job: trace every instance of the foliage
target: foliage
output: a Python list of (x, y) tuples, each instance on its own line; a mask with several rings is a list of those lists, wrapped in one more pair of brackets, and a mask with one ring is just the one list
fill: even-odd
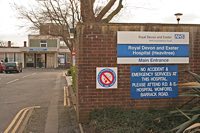
[(176, 125), (179, 125), (180, 123), (185, 121), (186, 119), (180, 116), (169, 117), (168, 111), (166, 110), (152, 110), (148, 111), (140, 110), (126, 110), (118, 108), (114, 108), (112, 107), (110, 108), (106, 108), (99, 110), (95, 110), (90, 113), (90, 121), (89, 125), (94, 128), (95, 128), (95, 132), (99, 132), (108, 133), (106, 132), (113, 133), (161, 133), (159, 132), (166, 133), (170, 131), (167, 131)]
[(0, 47), (6, 47), (7, 46), (7, 42), (0, 40)]
[(67, 76), (72, 76), (72, 72), (71, 67), (70, 68), (67, 72)]
[(196, 123), (190, 126), (186, 129), (185, 129), (184, 133), (196, 133), (200, 132), (200, 123)]
[(8, 58), (6, 57), (5, 56), (4, 62), (8, 62)]
[(68, 71), (68, 75), (72, 76), (72, 86), (74, 93), (76, 90), (76, 67), (75, 66), (71, 66), (69, 70)]
[[(187, 90), (179, 96), (188, 97), (192, 97), (192, 100), (195, 100), (195, 98), (197, 102), (196, 104), (189, 102), (186, 104), (187, 108), (181, 109), (177, 108), (177, 110), (176, 111), (172, 111), (171, 114), (175, 115), (180, 114), (188, 120), (178, 126), (172, 129), (171, 131), (176, 131), (176, 133), (180, 133), (188, 131), (191, 132), (197, 129), (200, 129), (200, 125), (195, 127), (192, 125), (198, 125), (196, 124), (200, 122), (200, 88), (200, 76), (198, 74), (188, 71), (189, 75), (193, 77), (196, 82), (191, 82), (193, 83), (186, 86), (184, 86), (181, 88)], [(193, 127), (195, 128), (190, 128)]]

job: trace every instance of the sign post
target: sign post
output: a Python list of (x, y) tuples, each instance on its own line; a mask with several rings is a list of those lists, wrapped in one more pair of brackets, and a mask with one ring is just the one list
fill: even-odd
[(75, 66), (75, 51), (73, 49), (72, 54), (72, 66)]

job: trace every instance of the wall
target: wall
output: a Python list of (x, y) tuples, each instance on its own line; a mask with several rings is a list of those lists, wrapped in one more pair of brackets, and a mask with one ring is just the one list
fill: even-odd
[[(40, 47), (40, 38), (39, 40), (37, 39), (31, 39), (29, 40), (30, 44), (30, 47)], [(46, 40), (47, 42), (47, 47), (57, 47), (57, 40)]]
[(62, 35), (65, 36), (69, 36), (67, 29), (66, 31), (67, 28), (63, 25), (59, 25), (51, 23), (43, 23), (45, 24), (41, 24), (40, 29), (40, 35), (49, 35), (58, 36)]
[(56, 68), (56, 66), (54, 66), (54, 63), (56, 59), (55, 58), (55, 54), (46, 54), (47, 58), (46, 56), (47, 59), (46, 62), (47, 67), (46, 65), (46, 68)]
[[(190, 69), (192, 71), (200, 74), (200, 61), (199, 63), (200, 55), (200, 25), (188, 25), (166, 24), (96, 24), (86, 23), (84, 24), (80, 24), (77, 26), (76, 55), (76, 63), (78, 76), (77, 77), (77, 106), (78, 112), (77, 110), (78, 117), (80, 122), (86, 122), (88, 119), (89, 112), (96, 108), (101, 108), (109, 106), (113, 106), (120, 107), (128, 109), (151, 109), (164, 108), (176, 106), (182, 104), (184, 100), (179, 97), (172, 99), (149, 99), (139, 100), (131, 99), (130, 94), (130, 67), (131, 65), (127, 65), (117, 64), (117, 31), (140, 31), (175, 32), (190, 32), (190, 64), (184, 64), (178, 65), (179, 71), (179, 82), (184, 82), (183, 79), (188, 76), (184, 74), (181, 71)], [(118, 67), (118, 89), (104, 90), (96, 90), (96, 67)]]
[(1, 47), (0, 50), (0, 60), (4, 60), (6, 56), (8, 59), (8, 61), (12, 61), (23, 62), (23, 60), (24, 56), (22, 55), (24, 55), (23, 52), (22, 53), (19, 47)]

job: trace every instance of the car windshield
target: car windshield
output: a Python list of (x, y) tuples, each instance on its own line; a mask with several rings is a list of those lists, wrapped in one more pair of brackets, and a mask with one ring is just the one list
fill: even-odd
[(6, 63), (6, 66), (16, 66), (16, 63)]

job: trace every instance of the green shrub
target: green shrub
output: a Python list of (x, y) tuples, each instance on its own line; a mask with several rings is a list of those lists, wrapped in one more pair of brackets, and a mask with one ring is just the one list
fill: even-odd
[(71, 76), (72, 74), (71, 70), (70, 68), (67, 72), (67, 76)]
[[(178, 133), (181, 133), (185, 131), (189, 127), (196, 123), (200, 123), (200, 90), (200, 75), (197, 74), (190, 71), (185, 71), (190, 75), (188, 76), (192, 76), (194, 81), (197, 81), (195, 82), (199, 83), (198, 85), (192, 84), (188, 86), (186, 86), (180, 87), (184, 90), (185, 90), (180, 96), (188, 98), (190, 97), (192, 99), (189, 101), (184, 105), (186, 107), (178, 108), (178, 107), (176, 108), (177, 110), (171, 112), (173, 118), (174, 115), (183, 115), (181, 116), (187, 119), (179, 125), (172, 129), (171, 131)], [(197, 101), (196, 104), (193, 102), (191, 101), (195, 99)], [(200, 126), (196, 127), (196, 129), (199, 128), (200, 128)], [(193, 129), (195, 130), (195, 128)]]
[(185, 118), (177, 116), (171, 117), (169, 117), (168, 110), (153, 110), (149, 111), (141, 110), (127, 110), (116, 108), (104, 108), (106, 109), (99, 110), (95, 110), (90, 113), (90, 121), (89, 125), (93, 127), (96, 131), (104, 133), (130, 133), (158, 133), (162, 132), (162, 133), (166, 132), (170, 132), (169, 130), (175, 126), (179, 125), (181, 122), (185, 121)]
[(74, 92), (76, 92), (76, 68), (77, 67), (74, 66), (70, 67), (70, 68), (68, 72), (70, 72), (72, 77), (72, 87)]

